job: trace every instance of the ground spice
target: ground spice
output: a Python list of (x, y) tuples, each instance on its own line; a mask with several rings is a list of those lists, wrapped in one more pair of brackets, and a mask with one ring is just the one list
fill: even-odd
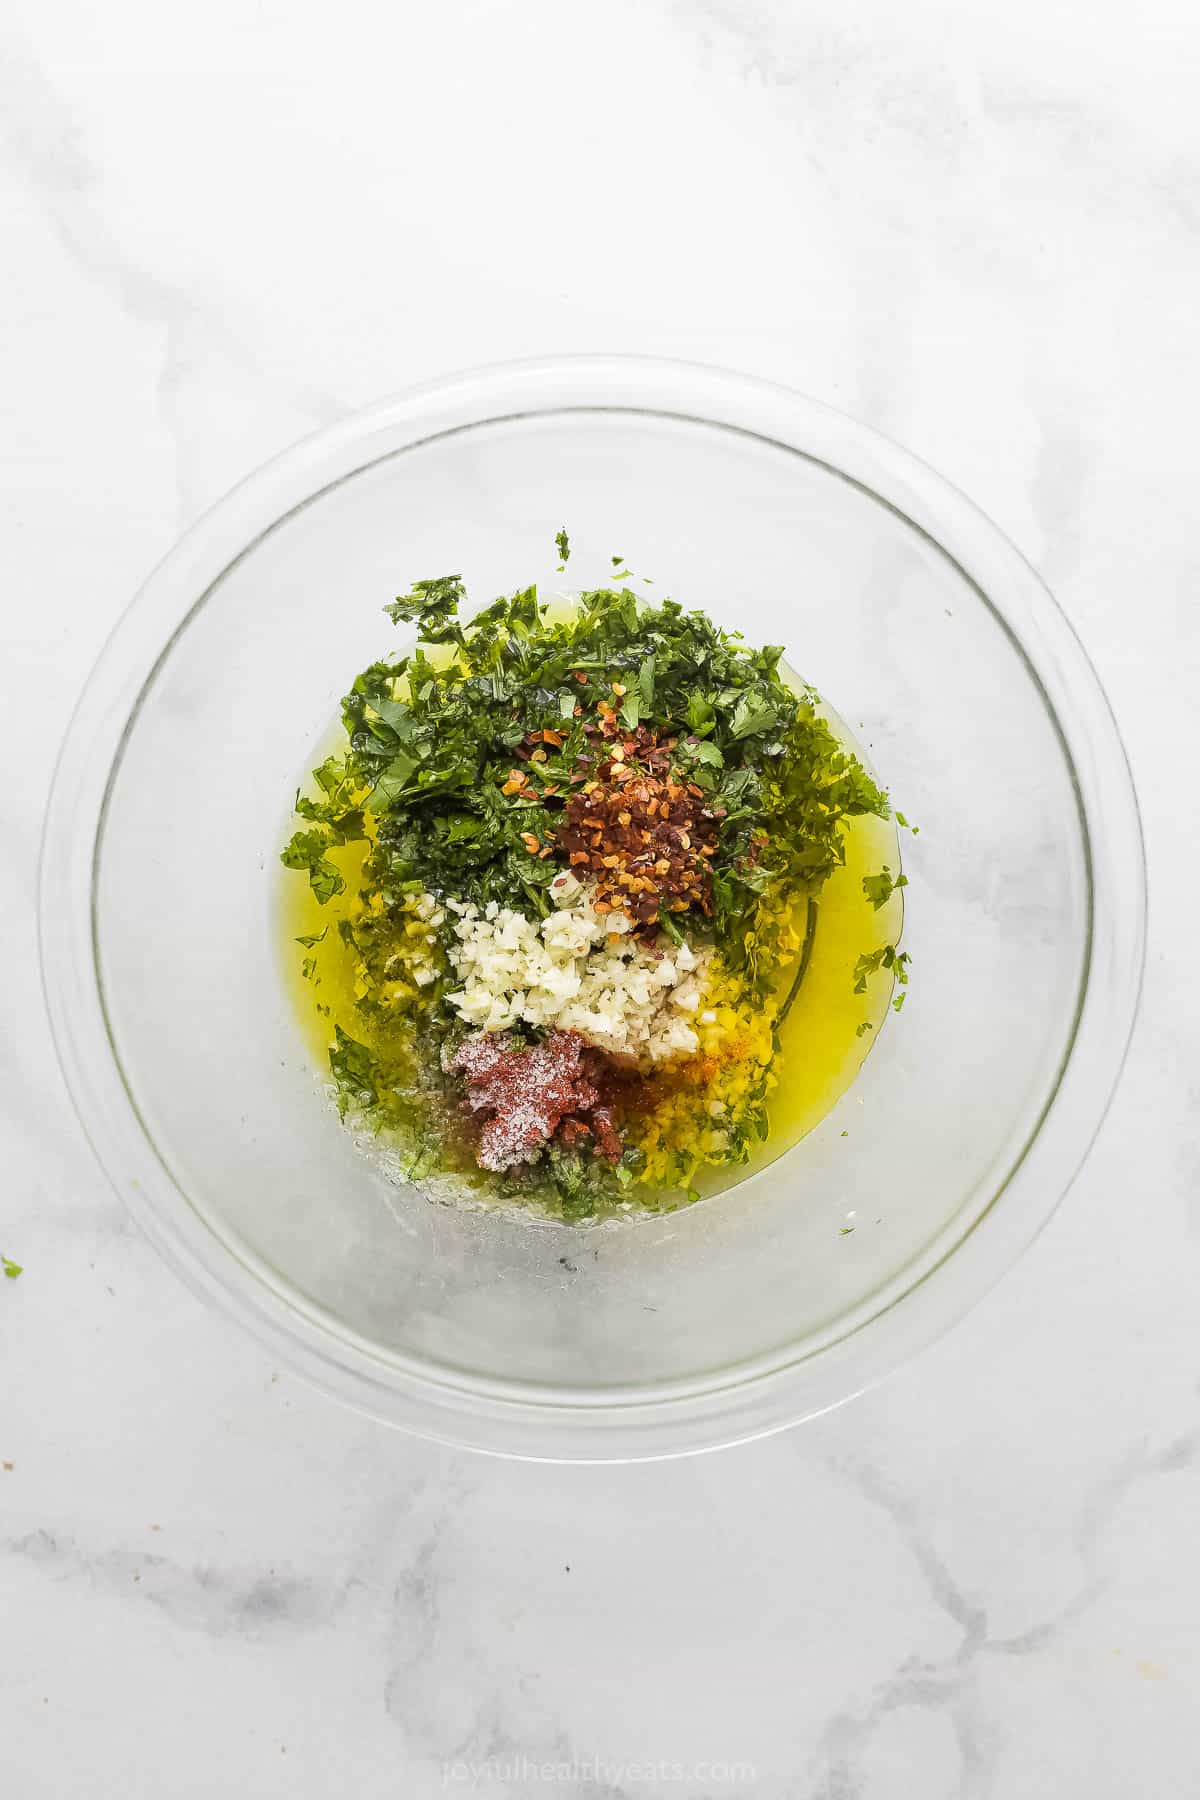
[(487, 1115), (480, 1130), (475, 1157), (482, 1168), (498, 1172), (532, 1160), (557, 1133), (563, 1145), (579, 1145), (590, 1140), (596, 1153), (615, 1163), (624, 1150), (601, 1092), (590, 1077), (590, 1058), (583, 1038), (575, 1032), (554, 1032), (542, 1043), (527, 1046), (515, 1045), (502, 1033), (479, 1032), (464, 1040), (448, 1063), (449, 1071), (463, 1075), (467, 1085), (466, 1107), (473, 1113)]

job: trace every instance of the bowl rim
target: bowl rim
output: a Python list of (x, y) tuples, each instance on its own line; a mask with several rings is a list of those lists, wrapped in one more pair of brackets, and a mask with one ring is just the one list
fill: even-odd
[[(504, 1454), (550, 1460), (639, 1460), (697, 1451), (762, 1435), (824, 1412), (881, 1380), (975, 1305), (1042, 1229), (1082, 1165), (1115, 1091), (1135, 1020), (1144, 965), (1146, 898), (1144, 846), (1132, 774), (1112, 709), (1079, 639), (1032, 565), (976, 506), (928, 465), (870, 427), (784, 386), (708, 365), (645, 357), (592, 355), (531, 359), (470, 369), (407, 389), (305, 438), (254, 471), (200, 517), (154, 569), (112, 631), (67, 723), (47, 804), (39, 869), (39, 933), (43, 986), (55, 1046), (76, 1113), (109, 1181), (175, 1271), (296, 1371), (372, 1417), (442, 1441)], [(887, 1301), (833, 1339), (783, 1363), (777, 1355), (717, 1376), (664, 1383), (650, 1390), (556, 1389), (468, 1378), (430, 1363), (389, 1357), (285, 1294), (253, 1255), (236, 1256), (176, 1184), (137, 1113), (108, 1033), (94, 928), (93, 890), (108, 793), (144, 693), (180, 632), (229, 569), (292, 513), (379, 460), (448, 434), (524, 417), (585, 411), (651, 413), (747, 433), (817, 462), (895, 512), (953, 563), (1004, 627), (1043, 697), (1075, 785), (1092, 898), (1079, 1011), (1056, 1085), (1022, 1154), (974, 1222), (931, 1253)]]

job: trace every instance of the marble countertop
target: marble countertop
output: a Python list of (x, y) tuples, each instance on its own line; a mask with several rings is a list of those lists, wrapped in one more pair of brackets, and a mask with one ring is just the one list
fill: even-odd
[[(5, 993), (0, 1051), (1, 1250), (25, 1266), (0, 1292), (0, 1786), (15, 1799), (207, 1800), (214, 1793), (419, 1800), (446, 1792), (810, 1800), (1107, 1800), (1191, 1794), (1200, 1786), (1200, 1146), (1200, 982), (1195, 933), (1198, 618), (1194, 447), (1200, 304), (1200, 17), (1182, 2), (1083, 8), (1064, 0), (845, 6), (834, 0), (449, 1), (439, 5), (214, 0), (202, 8), (14, 0), (0, 42), (5, 351), (2, 462), (4, 784), (0, 908)], [(1047, 576), (1108, 683), (1141, 788), (1153, 891), (1146, 997), (1125, 1079), (1086, 1169), (1037, 1245), (969, 1319), (879, 1390), (819, 1422), (739, 1450), (654, 1467), (550, 1467), (493, 1461), (394, 1435), (309, 1391), (192, 1298), (141, 1240), (94, 1164), (68, 1106), (43, 1019), (36, 967), (33, 866), (52, 750), (96, 651), (145, 572), (203, 507), (286, 442), (381, 394), (462, 364), (576, 348), (651, 351), (723, 363), (788, 381), (892, 434), (972, 494)]]

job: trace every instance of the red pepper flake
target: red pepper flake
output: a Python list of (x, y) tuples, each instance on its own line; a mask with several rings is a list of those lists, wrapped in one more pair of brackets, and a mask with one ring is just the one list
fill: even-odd
[[(542, 858), (553, 852), (578, 873), (595, 878), (595, 902), (629, 913), (636, 930), (650, 931), (664, 910), (677, 913), (691, 909), (712, 915), (712, 864), (723, 808), (711, 806), (698, 783), (679, 780), (671, 762), (676, 739), (661, 740), (647, 725), (623, 730), (612, 706), (603, 699), (596, 705), (600, 722), (585, 726), (587, 743), (569, 774), (567, 794), (546, 778), (547, 748), (562, 749), (563, 735), (553, 727), (530, 731), (515, 753), (527, 766), (511, 768), (501, 791), (519, 805), (538, 798), (560, 815), (553, 829), (521, 834), (528, 854)], [(529, 784), (530, 773), (538, 778), (540, 792)], [(752, 843), (749, 858), (756, 859), (760, 850)], [(619, 697), (621, 684), (614, 681), (611, 691)]]
[(693, 908), (704, 914), (712, 913), (712, 858), (716, 848), (715, 813), (708, 808), (702, 788), (673, 779), (669, 751), (647, 727), (638, 727), (635, 733), (606, 751), (600, 744), (594, 782), (567, 797), (561, 826), (555, 831), (556, 847), (572, 867), (594, 878), (597, 899), (628, 911), (636, 927), (648, 929), (665, 909), (675, 913)]

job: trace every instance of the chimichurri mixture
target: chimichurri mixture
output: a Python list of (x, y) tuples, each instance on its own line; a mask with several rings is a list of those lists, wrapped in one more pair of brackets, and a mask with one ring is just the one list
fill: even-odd
[(404, 1175), (437, 1191), (507, 1203), (573, 1221), (671, 1206), (721, 1186), (811, 1128), (850, 1082), (890, 1005), (901, 1006), (909, 957), (897, 947), (903, 882), (889, 802), (815, 692), (781, 676), (781, 647), (755, 648), (670, 599), (654, 606), (623, 585), (545, 603), (531, 586), (463, 620), (464, 585), (450, 576), (420, 582), (384, 610), (417, 627), (416, 649), (363, 670), (342, 703), (342, 746), (316, 769), (282, 862), (309, 880), (288, 911), (309, 1023), (321, 1037), (343, 1116), (384, 1144)]

